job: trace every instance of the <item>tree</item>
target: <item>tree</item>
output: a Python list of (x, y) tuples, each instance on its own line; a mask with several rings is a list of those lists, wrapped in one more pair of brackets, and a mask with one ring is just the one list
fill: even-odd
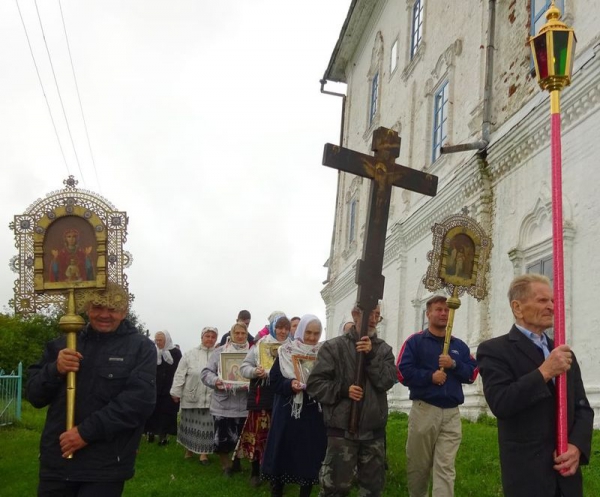
[(60, 335), (57, 316), (34, 315), (26, 317), (14, 315), (0, 314), (0, 369), (11, 371), (17, 368), (19, 362), (23, 363), (24, 369), (38, 361), (41, 357), (46, 343)]

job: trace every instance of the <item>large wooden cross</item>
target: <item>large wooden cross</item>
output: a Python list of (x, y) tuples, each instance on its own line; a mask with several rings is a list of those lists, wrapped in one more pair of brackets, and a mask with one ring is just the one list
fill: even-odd
[[(355, 281), (358, 285), (357, 304), (362, 311), (360, 337), (367, 336), (369, 325), (369, 316), (383, 296), (384, 280), (382, 273), (387, 228), (392, 188), (394, 186), (431, 196), (436, 196), (438, 177), (394, 163), (400, 152), (400, 139), (396, 131), (381, 127), (374, 131), (372, 143), (373, 156), (368, 155), (327, 143), (324, 148), (323, 165), (370, 179), (370, 196), (362, 258), (358, 260)], [(363, 386), (364, 378), (364, 354), (359, 353), (355, 381), (356, 385)], [(352, 406), (349, 431), (356, 434), (358, 427), (358, 411), (356, 401)]]

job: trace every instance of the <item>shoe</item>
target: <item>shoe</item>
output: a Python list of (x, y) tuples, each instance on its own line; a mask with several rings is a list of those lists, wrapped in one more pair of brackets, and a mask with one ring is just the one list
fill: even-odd
[(232, 468), (231, 467), (223, 470), (223, 476), (228, 479), (232, 478), (233, 474)]
[(207, 459), (200, 459), (200, 464), (204, 466), (208, 466), (210, 463), (211, 462)]
[(155, 435), (152, 433), (148, 433), (147, 439), (148, 443), (154, 443), (155, 439)]
[(260, 477), (255, 475), (256, 476), (251, 476), (250, 481), (250, 486), (254, 488), (256, 488), (260, 486), (262, 482), (261, 483)]
[(232, 472), (241, 472), (241, 463), (239, 458), (235, 458), (231, 467)]
[(164, 446), (168, 444), (168, 440), (167, 439), (163, 439), (158, 442), (159, 447), (160, 446)]

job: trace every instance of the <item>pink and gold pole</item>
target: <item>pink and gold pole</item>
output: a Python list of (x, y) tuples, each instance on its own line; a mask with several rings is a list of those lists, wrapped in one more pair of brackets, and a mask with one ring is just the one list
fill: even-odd
[[(552, 203), (553, 262), (554, 280), (554, 331), (555, 347), (566, 343), (565, 322), (564, 271), (563, 234), (561, 133), (560, 91), (571, 82), (572, 67), (576, 41), (574, 32), (559, 20), (561, 13), (553, 2), (546, 14), (547, 21), (536, 36), (531, 38), (530, 42), (534, 57), (537, 80), (541, 88), (550, 92), (551, 116), (551, 157)], [(566, 393), (566, 374), (562, 374), (556, 378), (556, 450), (558, 455), (567, 451), (568, 446)]]

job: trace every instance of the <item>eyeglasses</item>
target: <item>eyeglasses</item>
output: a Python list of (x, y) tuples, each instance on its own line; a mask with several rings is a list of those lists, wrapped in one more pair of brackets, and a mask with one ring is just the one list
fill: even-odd
[[(376, 318), (376, 320), (377, 324), (381, 323), (384, 319), (379, 312), (373, 311), (372, 310), (371, 315), (372, 317)], [(362, 316), (362, 310), (360, 310), (360, 316)]]

